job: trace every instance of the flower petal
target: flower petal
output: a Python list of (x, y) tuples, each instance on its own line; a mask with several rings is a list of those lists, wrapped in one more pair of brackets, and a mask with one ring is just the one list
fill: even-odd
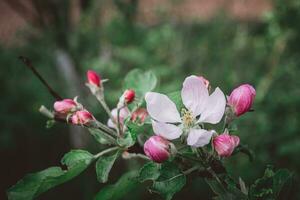
[(177, 126), (172, 124), (163, 123), (161, 122), (157, 122), (153, 120), (152, 119), (152, 124), (153, 130), (155, 134), (165, 138), (165, 139), (172, 140), (179, 138), (182, 133), (182, 129)]
[(147, 92), (145, 98), (147, 106), (147, 110), (150, 116), (154, 119), (161, 122), (168, 122), (172, 123), (181, 122), (180, 114), (179, 113), (177, 109), (175, 104), (165, 95), (159, 93), (151, 92)]
[(214, 92), (210, 95), (205, 105), (205, 108), (201, 114), (199, 119), (198, 122), (204, 122), (214, 124), (219, 123), (222, 118), (224, 114), (226, 105), (226, 101), (224, 93), (218, 88), (216, 88)]
[(205, 107), (204, 107), (207, 100), (209, 96), (208, 91), (203, 81), (199, 77), (195, 76), (188, 76), (183, 83), (183, 87), (181, 93), (183, 103), (187, 109), (193, 112), (194, 117), (198, 116)]
[(210, 141), (213, 134), (213, 131), (208, 131), (204, 129), (191, 129), (188, 136), (187, 140), (187, 144), (194, 147), (202, 147), (208, 144)]

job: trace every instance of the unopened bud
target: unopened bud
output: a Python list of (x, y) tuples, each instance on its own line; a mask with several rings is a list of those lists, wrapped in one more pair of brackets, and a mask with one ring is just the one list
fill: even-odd
[(213, 140), (213, 144), (214, 148), (218, 154), (220, 156), (225, 157), (229, 157), (237, 146), (239, 145), (240, 140), (238, 136), (232, 136), (227, 133), (224, 133), (220, 135), (215, 137)]
[(145, 142), (144, 147), (144, 151), (147, 156), (152, 160), (155, 162), (160, 163), (164, 162), (165, 161), (169, 158), (170, 154), (170, 142), (167, 140), (159, 136), (152, 136)]
[(101, 78), (96, 72), (92, 70), (88, 70), (87, 73), (87, 75), (88, 83), (95, 86), (100, 87), (101, 83)]
[(63, 99), (65, 100), (57, 101), (54, 103), (54, 109), (57, 113), (62, 114), (66, 114), (68, 113), (76, 110), (77, 103), (74, 100), (70, 99)]
[(131, 117), (131, 121), (135, 122), (139, 121), (139, 122), (143, 123), (148, 116), (148, 113), (146, 109), (144, 108), (140, 108), (138, 109), (132, 113)]
[(230, 95), (228, 99), (228, 105), (230, 105), (232, 107), (233, 111), (236, 116), (239, 116), (249, 111), (250, 110), (256, 95), (256, 91), (255, 90), (251, 85), (247, 84), (244, 84), (234, 89)]
[(89, 112), (85, 110), (80, 110), (82, 111), (78, 111), (73, 114), (71, 118), (71, 122), (74, 124), (79, 125), (86, 125), (93, 121), (94, 121), (94, 119), (93, 115)]

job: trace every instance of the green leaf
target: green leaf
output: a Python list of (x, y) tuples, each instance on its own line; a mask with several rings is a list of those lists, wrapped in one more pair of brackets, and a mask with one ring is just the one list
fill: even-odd
[(150, 163), (146, 163), (140, 170), (139, 175), (139, 181), (142, 182), (147, 181), (145, 180), (150, 180), (155, 181), (160, 175), (160, 169), (158, 164), (152, 162), (148, 162)]
[(139, 99), (141, 103), (142, 102), (146, 93), (147, 92), (151, 91), (155, 88), (157, 83), (157, 79), (155, 75), (152, 71), (145, 71), (145, 72), (139, 69), (134, 69), (127, 74), (124, 81), (124, 89), (133, 89), (135, 90), (137, 99)]
[(291, 184), (292, 178), (292, 174), (287, 170), (279, 170), (275, 172), (274, 173), (270, 166), (265, 171), (265, 172), (263, 177), (256, 180), (255, 183), (250, 186), (249, 193), (250, 199), (260, 199), (258, 198), (265, 199), (275, 199), (280, 196), (282, 200), (283, 199), (288, 199), (288, 194), (289, 188), (288, 188)]
[(103, 133), (101, 130), (93, 128), (88, 128), (88, 129), (91, 134), (95, 139), (95, 140), (101, 144), (112, 144), (107, 136), (104, 134)]
[(138, 171), (132, 171), (122, 175), (122, 176), (115, 184), (106, 186), (100, 192), (99, 191), (95, 197), (95, 200), (113, 200), (124, 199), (125, 195), (129, 193), (135, 189), (140, 185), (139, 181), (137, 179), (138, 175)]
[(133, 146), (135, 143), (137, 139), (137, 137), (135, 133), (135, 132), (130, 131), (126, 131), (124, 137), (120, 138), (117, 139), (117, 142), (120, 146), (128, 148), (129, 147)]
[(177, 92), (173, 92), (166, 95), (175, 103), (175, 104), (178, 110), (181, 111), (182, 108), (184, 108), (183, 101), (182, 103), (181, 92), (179, 91), (175, 91)]
[(130, 132), (136, 136), (140, 134), (144, 134), (145, 132), (149, 132), (149, 130), (152, 130), (152, 125), (150, 124), (138, 124), (130, 120), (128, 121), (127, 121), (126, 125), (129, 131)]
[(87, 168), (93, 159), (93, 155), (86, 151), (80, 150), (73, 150), (65, 155), (62, 160), (61, 163), (67, 165), (67, 170), (63, 170), (59, 167), (51, 167), (42, 171), (35, 173), (29, 174), (27, 175), (15, 185), (10, 188), (7, 192), (8, 200), (30, 200), (35, 198), (44, 192), (54, 187), (70, 180), (79, 174)]
[(173, 195), (181, 190), (186, 183), (186, 177), (174, 163), (170, 163), (168, 162), (166, 163), (165, 163), (161, 166), (160, 175), (151, 188), (151, 191), (158, 193), (168, 200), (172, 199)]
[(120, 154), (120, 151), (118, 151), (111, 155), (104, 155), (100, 157), (99, 158), (96, 163), (96, 170), (97, 178), (99, 182), (103, 183), (107, 182), (110, 171), (114, 163)]

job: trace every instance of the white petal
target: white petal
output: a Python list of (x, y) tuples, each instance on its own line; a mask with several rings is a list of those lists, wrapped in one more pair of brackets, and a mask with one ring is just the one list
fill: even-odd
[(161, 122), (157, 122), (153, 120), (152, 119), (152, 124), (153, 130), (155, 134), (164, 137), (166, 139), (171, 140), (179, 138), (182, 133), (182, 129), (177, 126), (172, 124), (163, 123)]
[(115, 128), (115, 125), (111, 119), (109, 119), (107, 123), (108, 127), (113, 128)]
[(187, 144), (194, 147), (202, 147), (208, 144), (210, 141), (213, 134), (213, 132), (212, 131), (208, 131), (203, 129), (191, 129), (188, 136), (187, 140)]
[(205, 105), (205, 108), (202, 112), (198, 121), (199, 122), (204, 122), (214, 124), (219, 123), (222, 118), (224, 114), (226, 105), (226, 101), (224, 93), (218, 88), (216, 88), (214, 92), (209, 96), (208, 100)]
[(188, 76), (183, 83), (183, 87), (181, 93), (183, 103), (187, 109), (193, 112), (194, 117), (198, 116), (204, 109), (205, 108), (204, 106), (206, 102), (209, 95), (206, 87), (202, 80), (199, 77), (195, 76)]
[(147, 110), (150, 116), (154, 119), (161, 122), (168, 122), (172, 123), (181, 122), (180, 114), (179, 113), (177, 109), (175, 104), (165, 95), (158, 93), (152, 92), (148, 92), (145, 97), (147, 108)]

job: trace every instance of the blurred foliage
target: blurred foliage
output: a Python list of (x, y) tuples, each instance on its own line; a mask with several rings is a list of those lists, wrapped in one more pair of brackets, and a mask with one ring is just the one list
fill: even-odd
[[(226, 163), (232, 173), (237, 177), (241, 176), (246, 183), (253, 183), (257, 177), (261, 177), (267, 164), (271, 164), (278, 168), (286, 168), (295, 172), (296, 182), (299, 186), (300, 161), (297, 157), (299, 152), (300, 108), (300, 4), (298, 0), (274, 0), (274, 10), (266, 14), (261, 22), (242, 22), (220, 15), (207, 22), (180, 23), (164, 17), (157, 25), (149, 26), (135, 21), (136, 1), (130, 1), (125, 5), (116, 0), (118, 11), (112, 19), (103, 23), (97, 22), (96, 15), (100, 7), (94, 0), (85, 5), (79, 22), (75, 28), (67, 25), (67, 16), (61, 14), (68, 6), (55, 7), (57, 16), (50, 26), (33, 26), (28, 30), (24, 30), (20, 35), (27, 40), (15, 47), (1, 47), (0, 61), (2, 66), (0, 75), (1, 83), (1, 122), (0, 146), (1, 154), (8, 160), (1, 171), (6, 174), (1, 186), (6, 189), (27, 172), (43, 169), (47, 166), (56, 164), (61, 156), (70, 149), (66, 126), (60, 125), (49, 130), (45, 129), (45, 118), (38, 113), (38, 109), (41, 104), (51, 107), (54, 101), (37, 79), (17, 60), (18, 54), (30, 57), (37, 68), (47, 79), (51, 85), (67, 98), (68, 90), (63, 75), (57, 70), (55, 52), (61, 48), (70, 55), (80, 79), (80, 85), (84, 84), (85, 73), (86, 69), (94, 69), (110, 81), (105, 86), (108, 103), (112, 108), (122, 92), (121, 84), (126, 73), (133, 68), (147, 69), (151, 68), (159, 78), (159, 91), (166, 92), (177, 91), (181, 86), (183, 80), (187, 75), (194, 74), (204, 75), (215, 86), (219, 86), (228, 94), (234, 87), (246, 82), (254, 85), (258, 93), (254, 106), (255, 112), (243, 115), (237, 123), (239, 128), (237, 134), (241, 137), (241, 142), (245, 141), (256, 155), (254, 162), (249, 162), (247, 157), (240, 155), (232, 157)], [(85, 174), (85, 178), (75, 180), (76, 184), (70, 186), (69, 191), (73, 191), (72, 186), (77, 189), (78, 199), (90, 199), (91, 190), (99, 191), (95, 174)], [(174, 198), (180, 199), (190, 194), (189, 199), (209, 199), (212, 194), (202, 180), (196, 179)], [(95, 101), (84, 89), (85, 96), (81, 96), (80, 100), (87, 104), (99, 119), (107, 119)], [(44, 197), (51, 199), (65, 196), (66, 190), (62, 189), (50, 192)], [(290, 199), (300, 199), (300, 194), (296, 188), (292, 188)], [(31, 29), (38, 30), (39, 34), (32, 34)], [(139, 163), (132, 163), (129, 167), (135, 166)], [(55, 2), (63, 4), (68, 1)], [(121, 174), (115, 171), (115, 176)]]

